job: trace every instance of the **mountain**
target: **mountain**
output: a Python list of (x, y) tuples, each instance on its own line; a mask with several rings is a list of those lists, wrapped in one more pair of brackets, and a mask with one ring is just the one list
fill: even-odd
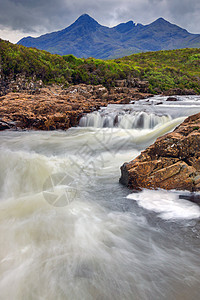
[(101, 25), (89, 15), (85, 14), (79, 17), (75, 22), (68, 27), (60, 31), (49, 33), (36, 38), (28, 37), (22, 39), (17, 43), (29, 47), (33, 47), (50, 52), (50, 53), (63, 55), (72, 54), (78, 57), (92, 57), (104, 59), (120, 57), (134, 53), (150, 51), (166, 50), (186, 48), (200, 47), (200, 34), (191, 34), (186, 30), (176, 25), (172, 24), (164, 19), (160, 18), (148, 25), (136, 24), (132, 21), (125, 23), (123, 23), (111, 28)]

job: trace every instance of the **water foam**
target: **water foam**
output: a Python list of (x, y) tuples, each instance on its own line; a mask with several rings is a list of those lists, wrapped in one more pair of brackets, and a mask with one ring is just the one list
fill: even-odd
[(130, 194), (126, 198), (131, 199), (137, 201), (138, 205), (148, 210), (156, 212), (160, 218), (167, 220), (176, 219), (193, 219), (200, 218), (200, 207), (197, 205), (189, 201), (183, 199), (179, 199), (178, 193), (174, 191), (156, 190), (143, 190), (142, 192)]

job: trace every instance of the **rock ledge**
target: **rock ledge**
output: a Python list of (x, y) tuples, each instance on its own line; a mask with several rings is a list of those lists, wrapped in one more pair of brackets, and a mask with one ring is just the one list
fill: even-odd
[(98, 109), (103, 106), (114, 103), (114, 104), (127, 103), (152, 96), (151, 94), (141, 92), (144, 88), (113, 87), (108, 89), (101, 85), (93, 86), (94, 85), (79, 84), (64, 89), (59, 86), (54, 85), (41, 88), (33, 93), (28, 90), (26, 90), (19, 92), (10, 92), (5, 95), (0, 97), (0, 130), (11, 129), (54, 130), (58, 129), (65, 130), (71, 127), (79, 124), (79, 121), (82, 115), (86, 114)]
[(172, 132), (165, 135), (157, 139), (155, 143), (142, 152), (137, 158), (128, 163), (125, 163), (121, 168), (121, 175), (120, 182), (132, 189), (139, 190), (143, 188), (154, 189), (161, 188), (169, 190), (170, 189), (196, 191), (200, 191), (200, 113), (189, 117)]

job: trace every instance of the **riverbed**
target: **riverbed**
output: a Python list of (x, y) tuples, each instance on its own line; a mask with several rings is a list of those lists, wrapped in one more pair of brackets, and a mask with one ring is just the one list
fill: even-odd
[(64, 131), (5, 131), (0, 133), (0, 289), (0, 299), (30, 300), (41, 299), (56, 300), (173, 300), (195, 300), (199, 298), (200, 286), (199, 248), (200, 244), (200, 209), (198, 205), (185, 200), (186, 191), (152, 191), (144, 190), (138, 193), (133, 193), (119, 183), (120, 167), (124, 162), (129, 161), (139, 155), (141, 151), (154, 142), (157, 137), (174, 129), (189, 115), (200, 112), (200, 96), (177, 96), (178, 101), (167, 101), (167, 97), (157, 96), (126, 105), (111, 105), (83, 117), (80, 121), (80, 126)]

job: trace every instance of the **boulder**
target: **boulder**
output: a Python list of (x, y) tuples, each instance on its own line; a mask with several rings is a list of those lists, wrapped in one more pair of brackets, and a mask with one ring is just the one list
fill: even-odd
[(139, 190), (143, 188), (154, 189), (161, 188), (169, 190), (171, 189), (195, 191), (200, 191), (200, 113), (193, 116), (189, 117), (179, 126), (172, 132), (165, 135), (157, 139), (154, 144), (150, 146), (135, 159), (129, 163), (125, 163), (121, 168), (121, 175), (120, 182), (132, 189)]
[(178, 101), (177, 97), (176, 97), (171, 96), (167, 98), (166, 101)]

